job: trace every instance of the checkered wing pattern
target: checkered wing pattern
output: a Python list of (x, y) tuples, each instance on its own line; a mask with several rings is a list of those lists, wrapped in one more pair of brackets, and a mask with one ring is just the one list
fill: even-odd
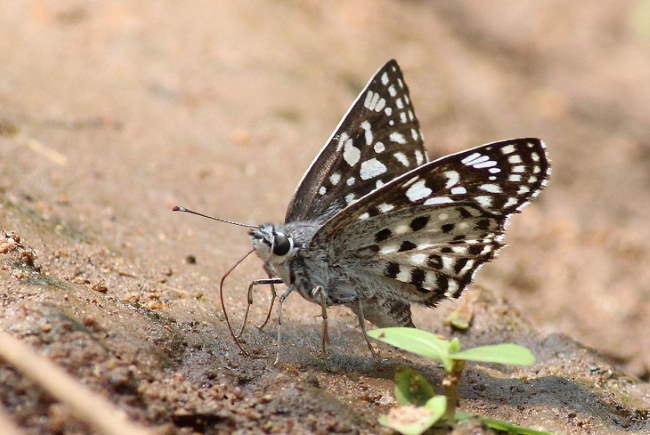
[(304, 220), (324, 221), (360, 198), (379, 188), (393, 179), (425, 163), (428, 159), (423, 146), (422, 134), (410, 99), (409, 92), (397, 63), (392, 59), (378, 71), (359, 95), (303, 178), (288, 208), (285, 221), (290, 222)]
[(314, 247), (332, 245), (337, 257), (329, 260), (338, 263), (343, 257), (349, 262), (356, 262), (354, 269), (361, 273), (373, 273), (408, 284), (406, 294), (401, 286), (390, 298), (420, 302), (431, 305), (445, 297), (458, 297), (480, 266), (491, 259), (502, 245), (502, 239), (506, 221), (511, 214), (518, 212), (547, 185), (550, 170), (544, 144), (538, 139), (524, 138), (493, 143), (441, 158), (410, 171), (352, 204), (326, 222), (311, 241)]

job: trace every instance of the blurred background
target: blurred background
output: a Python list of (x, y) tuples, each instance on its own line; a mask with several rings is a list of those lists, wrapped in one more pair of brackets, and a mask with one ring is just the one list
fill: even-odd
[[(36, 232), (28, 239), (44, 269), (61, 279), (89, 284), (105, 283), (116, 301), (139, 301), (173, 316), (192, 305), (164, 286), (133, 285), (130, 274), (214, 299), (214, 280), (249, 247), (248, 237), (242, 230), (168, 212), (176, 204), (244, 222), (280, 222), (298, 181), (351, 102), (374, 71), (390, 58), (397, 59), (403, 69), (430, 156), (435, 157), (496, 140), (525, 136), (541, 137), (548, 145), (553, 165), (551, 184), (523, 214), (512, 219), (506, 239), (510, 246), (478, 276), (478, 282), (504, 296), (544, 333), (562, 332), (614, 359), (630, 373), (647, 381), (650, 377), (650, 0), (583, 2), (457, 1), (336, 1), (332, 2), (124, 1), (5, 1), (0, 11), (0, 195), (4, 198), (0, 216), (2, 230), (27, 228), (29, 223), (53, 230), (55, 238)], [(260, 266), (253, 260), (238, 273), (234, 286), (262, 276)], [(289, 302), (287, 317), (300, 311), (304, 301)], [(231, 310), (239, 313), (245, 298), (236, 293)]]

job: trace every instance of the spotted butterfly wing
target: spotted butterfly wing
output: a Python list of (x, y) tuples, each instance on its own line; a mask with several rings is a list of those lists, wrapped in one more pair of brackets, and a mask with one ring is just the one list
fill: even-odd
[(397, 281), (396, 285), (385, 287), (384, 302), (368, 308), (375, 317), (393, 317), (396, 323), (410, 321), (408, 301), (432, 305), (444, 297), (458, 297), (480, 266), (491, 259), (501, 246), (505, 223), (510, 215), (520, 211), (547, 183), (550, 170), (543, 142), (532, 137), (492, 143), (435, 160), (404, 174), (352, 204), (327, 221), (318, 231), (311, 242), (314, 247), (332, 246), (330, 263), (345, 262), (355, 264), (350, 269), (361, 278), (371, 276)]
[(408, 90), (397, 62), (392, 59), (378, 70), (354, 102), (304, 176), (288, 208), (285, 221), (290, 222), (304, 220), (324, 221), (353, 202), (397, 177), (427, 161), (418, 121), (414, 113)]

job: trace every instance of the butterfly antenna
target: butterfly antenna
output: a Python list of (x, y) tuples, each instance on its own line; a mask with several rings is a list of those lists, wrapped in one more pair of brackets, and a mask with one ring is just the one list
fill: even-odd
[(215, 217), (210, 216), (191, 210), (181, 206), (174, 206), (172, 211), (177, 211), (184, 212), (200, 216), (217, 221), (234, 225), (251, 228), (257, 228), (260, 226), (256, 225), (246, 224)]
[(251, 357), (251, 356), (244, 348), (239, 340), (235, 334), (230, 322), (225, 305), (223, 290), (224, 283), (226, 279), (232, 271), (238, 267), (250, 254), (254, 252), (254, 249), (252, 249), (248, 252), (241, 258), (232, 266), (226, 272), (221, 278), (219, 287), (220, 299), (223, 314), (228, 328), (232, 338), (244, 356)]

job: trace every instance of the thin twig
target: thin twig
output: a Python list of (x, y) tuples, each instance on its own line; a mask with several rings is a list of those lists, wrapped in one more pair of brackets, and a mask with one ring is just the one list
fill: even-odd
[(5, 332), (0, 331), (0, 357), (34, 381), (50, 394), (69, 406), (78, 417), (95, 428), (101, 433), (108, 435), (141, 435), (150, 434), (151, 432), (129, 420), (124, 411), (120, 409), (101, 396), (81, 384), (61, 368), (48, 359), (39, 355), (30, 347)]

